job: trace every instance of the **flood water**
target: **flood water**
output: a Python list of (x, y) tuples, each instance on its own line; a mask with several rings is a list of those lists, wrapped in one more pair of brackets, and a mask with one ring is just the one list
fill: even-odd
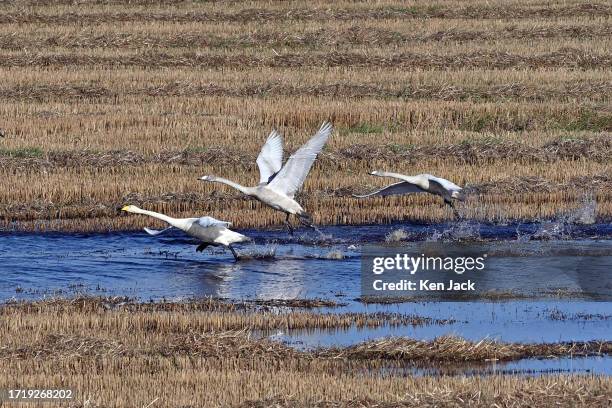
[[(285, 230), (264, 231), (240, 230), (254, 241), (235, 247), (243, 259), (236, 263), (228, 250), (214, 249), (196, 253), (195, 243), (178, 232), (153, 238), (143, 232), (99, 234), (24, 233), (0, 232), (0, 300), (33, 299), (54, 296), (71, 296), (81, 293), (106, 296), (123, 295), (142, 300), (180, 300), (209, 296), (238, 300), (257, 299), (323, 298), (342, 303), (343, 307), (317, 310), (322, 313), (361, 312), (390, 312), (453, 320), (453, 324), (393, 327), (385, 326), (374, 329), (323, 330), (268, 333), (271, 337), (299, 348), (346, 345), (387, 336), (406, 336), (423, 340), (450, 334), (474, 340), (485, 338), (511, 342), (541, 342), (609, 340), (612, 327), (612, 303), (608, 302), (612, 288), (612, 224), (573, 225), (553, 222), (499, 225), (464, 222), (458, 224), (422, 225), (400, 224), (380, 226), (346, 226), (324, 227), (318, 232), (299, 230), (291, 238)], [(399, 241), (403, 247), (430, 242), (468, 242), (491, 254), (489, 289), (526, 296), (514, 299), (440, 302), (427, 301), (386, 304), (365, 304), (360, 302), (361, 250), (365, 244)], [(531, 360), (475, 368), (473, 372), (513, 372), (526, 373), (577, 372), (612, 373), (612, 360), (607, 357), (577, 359)], [(588, 296), (573, 295), (587, 287)]]

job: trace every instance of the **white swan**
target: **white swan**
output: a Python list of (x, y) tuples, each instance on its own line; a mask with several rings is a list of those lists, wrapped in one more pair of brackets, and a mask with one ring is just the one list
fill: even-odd
[(271, 132), (256, 161), (260, 172), (260, 184), (254, 187), (246, 187), (221, 177), (211, 176), (203, 176), (198, 180), (222, 183), (230, 186), (258, 200), (279, 211), (285, 212), (287, 216), (285, 222), (292, 234), (294, 230), (289, 222), (289, 216), (293, 214), (299, 217), (300, 221), (304, 224), (312, 227), (311, 218), (294, 198), (295, 193), (301, 188), (317, 156), (327, 141), (333, 129), (332, 123), (324, 122), (316, 134), (305, 144), (292, 155), (282, 167), (283, 147), (282, 137), (275, 131)]
[(421, 174), (414, 176), (408, 176), (396, 173), (378, 171), (374, 171), (369, 174), (376, 176), (396, 178), (396, 179), (403, 180), (376, 191), (363, 195), (353, 195), (354, 197), (363, 198), (373, 196), (384, 196), (400, 194), (421, 193), (428, 193), (441, 196), (444, 200), (453, 210), (456, 217), (460, 218), (452, 200), (463, 200), (462, 188), (448, 180), (428, 174)]
[(163, 230), (144, 229), (148, 234), (156, 236), (174, 227), (183, 231), (188, 235), (203, 242), (195, 249), (199, 252), (203, 251), (207, 246), (217, 246), (221, 245), (229, 248), (236, 260), (238, 259), (238, 255), (230, 244), (248, 241), (249, 238), (228, 228), (230, 224), (229, 222), (221, 221), (211, 217), (189, 218), (173, 218), (163, 214), (142, 209), (133, 205), (126, 205), (120, 210), (132, 213), (147, 215), (164, 221), (171, 226)]

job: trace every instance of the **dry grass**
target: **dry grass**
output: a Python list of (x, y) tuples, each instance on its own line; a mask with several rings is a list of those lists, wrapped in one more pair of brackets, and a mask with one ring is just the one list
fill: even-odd
[(545, 22), (535, 28), (530, 21), (501, 22), (497, 20), (479, 22), (474, 27), (464, 22), (462, 30), (418, 21), (414, 22), (419, 29), (416, 34), (413, 25), (408, 26), (400, 22), (388, 22), (384, 29), (375, 25), (357, 25), (350, 21), (340, 22), (333, 27), (317, 22), (308, 25), (305, 31), (298, 34), (285, 29), (278, 21), (262, 28), (258, 23), (214, 25), (201, 26), (196, 23), (167, 23), (152, 30), (149, 23), (138, 22), (119, 31), (104, 24), (85, 31), (78, 27), (52, 26), (39, 29), (28, 35), (16, 35), (14, 30), (19, 27), (13, 23), (0, 26), (0, 49), (16, 51), (25, 48), (39, 47), (42, 43), (49, 48), (63, 49), (78, 48), (99, 48), (138, 49), (143, 47), (156, 48), (210, 48), (255, 47), (263, 49), (267, 47), (308, 47), (313, 49), (322, 45), (329, 47), (339, 47), (349, 45), (399, 46), (430, 42), (434, 43), (511, 40), (544, 40), (549, 41), (567, 38), (602, 40), (612, 35), (612, 28), (607, 19), (578, 18), (570, 22)]
[[(400, 372), (408, 360), (419, 366), (494, 359), (509, 360), (526, 357), (575, 356), (610, 353), (610, 343), (506, 344), (486, 340), (476, 343), (445, 336), (428, 343), (402, 338), (367, 343), (343, 349), (324, 349), (313, 351), (297, 351), (287, 346), (265, 339), (257, 339), (252, 331), (258, 327), (250, 323), (239, 330), (233, 330), (235, 315), (252, 315), (250, 322), (273, 318), (272, 314), (251, 309), (252, 305), (234, 304), (213, 299), (183, 303), (137, 304), (122, 298), (107, 299), (81, 298), (71, 301), (59, 299), (41, 302), (9, 304), (0, 308), (0, 331), (3, 341), (0, 351), (0, 387), (71, 387), (76, 389), (77, 399), (71, 406), (145, 406), (153, 401), (162, 406), (343, 406), (438, 406), (443, 405), (484, 407), (496, 404), (503, 406), (559, 405), (564, 406), (608, 406), (612, 385), (608, 377), (557, 376), (534, 378), (494, 376), (486, 377), (407, 377)], [(207, 319), (217, 319), (222, 323), (215, 327), (201, 325)]]
[(473, 195), (463, 210), (466, 216), (491, 221), (553, 217), (578, 207), (585, 193), (596, 197), (598, 220), (612, 220), (610, 193), (612, 115), (610, 111), (612, 10), (608, 4), (570, 1), (452, 2), (401, 4), (389, 0), (376, 3), (315, 1), (306, 7), (298, 2), (211, 3), (141, 0), (119, 5), (114, 1), (47, 1), (41, 2), (6, 2), (0, 21), (0, 113), (4, 138), (0, 138), (0, 222), (4, 228), (26, 230), (102, 231), (140, 228), (148, 219), (120, 216), (115, 209), (128, 202), (179, 215), (208, 214), (232, 221), (237, 228), (279, 226), (283, 217), (223, 187), (199, 184), (194, 178), (213, 173), (252, 185), (257, 179), (254, 160), (267, 133), (275, 126), (284, 134), (288, 152), (295, 150), (325, 119), (332, 119), (337, 129), (306, 183), (301, 199), (317, 223), (368, 223), (407, 220), (434, 222), (451, 219), (452, 213), (429, 196), (355, 201), (350, 194), (377, 187), (386, 182), (365, 175), (375, 168), (411, 173), (429, 172), (468, 186)]
[[(107, 100), (122, 94), (139, 97), (242, 97), (246, 98), (263, 97), (293, 97), (297, 96), (349, 98), (395, 98), (405, 100), (416, 100), (423, 99), (448, 101), (452, 100), (469, 101), (502, 101), (510, 98), (527, 101), (546, 101), (552, 99), (567, 101), (579, 98), (587, 99), (594, 103), (607, 101), (612, 85), (607, 82), (570, 82), (556, 83), (550, 87), (545, 87), (540, 84), (536, 86), (520, 82), (496, 84), (478, 88), (468, 86), (437, 84), (423, 84), (397, 83), (387, 87), (382, 84), (380, 77), (377, 83), (356, 83), (337, 81), (325, 84), (292, 85), (278, 81), (268, 81), (241, 86), (226, 86), (211, 83), (199, 85), (192, 82), (175, 82), (159, 86), (135, 87), (122, 90), (104, 87), (97, 84), (87, 84), (77, 83), (20, 85), (10, 88), (0, 88), (0, 96), (4, 98), (42, 102), (50, 99), (77, 100), (85, 98)], [(393, 78), (399, 82), (402, 78)]]
[[(459, 69), (466, 68), (477, 69), (545, 69), (564, 68), (587, 69), (607, 69), (612, 63), (612, 57), (608, 54), (602, 54), (571, 48), (565, 48), (551, 52), (532, 55), (527, 55), (495, 51), (476, 51), (467, 53), (447, 54), (421, 54), (405, 52), (394, 54), (364, 55), (360, 53), (346, 53), (338, 52), (324, 53), (289, 53), (265, 56), (244, 53), (218, 54), (212, 53), (205, 55), (196, 52), (178, 53), (169, 53), (150, 51), (134, 54), (93, 55), (77, 53), (61, 53), (25, 55), (21, 53), (4, 53), (0, 62), (0, 67), (51, 67), (78, 66), (101, 67), (114, 66), (120, 68), (140, 67), (167, 68), (179, 69), (184, 67), (206, 69), (255, 69), (265, 67), (281, 69), (306, 66), (326, 68), (337, 67), (345, 67), (401, 69)], [(106, 54), (102, 49), (98, 54)]]
[[(259, 302), (231, 303), (212, 299), (175, 303), (170, 302), (156, 303), (136, 303), (128, 299), (79, 297), (69, 301), (60, 299), (28, 303), (13, 303), (3, 306), (0, 312), (7, 320), (2, 327), (8, 331), (18, 330), (23, 325), (42, 325), (55, 332), (65, 333), (84, 333), (92, 328), (108, 329), (113, 325), (113, 330), (120, 331), (129, 328), (154, 333), (203, 332), (256, 330), (266, 332), (275, 330), (338, 329), (351, 327), (368, 328), (390, 326), (396, 327), (453, 324), (452, 320), (436, 319), (420, 316), (395, 313), (318, 313), (294, 309), (280, 314), (278, 308), (307, 308), (329, 306), (330, 302), (324, 302), (315, 299), (286, 301), (280, 300), (271, 300)], [(43, 322), (41, 315), (47, 315), (51, 313), (62, 317), (63, 321)], [(18, 323), (13, 318), (17, 315), (21, 316)], [(6, 345), (13, 343), (7, 339)]]
[(606, 4), (588, 3), (542, 5), (535, 3), (522, 5), (512, 4), (492, 4), (484, 2), (457, 7), (452, 5), (416, 5), (405, 7), (393, 2), (372, 8), (363, 4), (353, 5), (349, 2), (335, 4), (335, 7), (318, 7), (313, 3), (310, 8), (298, 7), (293, 4), (281, 5), (266, 1), (255, 8), (242, 8), (238, 3), (230, 10), (219, 5), (209, 7), (209, 11), (203, 9), (195, 2), (177, 12), (172, 4), (163, 4), (157, 7), (127, 6), (118, 11), (116, 7), (100, 5), (98, 10), (92, 12), (87, 4), (75, 9), (69, 9), (61, 5), (56, 7), (52, 5), (42, 10), (31, 9), (27, 12), (10, 12), (3, 14), (0, 23), (83, 24), (93, 24), (140, 21), (169, 22), (222, 22), (277, 21), (282, 19), (294, 22), (303, 21), (376, 19), (380, 20), (426, 18), (451, 19), (552, 18), (582, 16), (607, 17), (612, 14), (610, 6)]
[(360, 359), (383, 359), (413, 361), (439, 361), (450, 362), (473, 361), (505, 361), (526, 358), (544, 357), (575, 356), (606, 355), (612, 353), (612, 342), (596, 342), (541, 344), (521, 344), (501, 343), (491, 340), (484, 339), (476, 343), (452, 336), (437, 337), (432, 341), (424, 341), (402, 338), (392, 338), (364, 343), (343, 349), (331, 350), (325, 350), (323, 354), (337, 358)]

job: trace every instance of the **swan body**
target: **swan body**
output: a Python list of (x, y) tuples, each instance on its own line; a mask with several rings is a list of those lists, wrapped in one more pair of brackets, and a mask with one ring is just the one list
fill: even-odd
[(214, 176), (203, 176), (198, 180), (225, 184), (247, 195), (252, 197), (277, 210), (287, 214), (286, 223), (292, 233), (293, 229), (289, 223), (289, 215), (297, 215), (302, 223), (310, 225), (310, 217), (303, 208), (295, 199), (296, 192), (300, 190), (316, 158), (327, 141), (333, 130), (331, 123), (325, 121), (314, 136), (291, 156), (283, 166), (283, 150), (282, 137), (275, 130), (270, 133), (256, 160), (260, 174), (259, 184), (254, 187), (246, 187), (225, 178)]
[(224, 246), (229, 248), (236, 259), (237, 255), (231, 245), (235, 243), (244, 242), (249, 240), (249, 238), (239, 233), (229, 229), (230, 223), (210, 217), (190, 218), (175, 218), (159, 213), (142, 209), (133, 205), (127, 205), (122, 208), (122, 211), (150, 216), (162, 220), (171, 226), (163, 230), (144, 229), (148, 234), (156, 236), (161, 234), (170, 229), (175, 228), (182, 230), (188, 235), (201, 241), (202, 243), (197, 250), (201, 251), (207, 246)]
[(286, 213), (303, 217), (308, 217), (308, 215), (299, 203), (294, 198), (274, 189), (267, 184), (263, 184), (253, 187), (245, 187), (224, 178), (215, 176), (204, 176), (199, 179), (202, 181), (216, 182), (228, 185), (240, 191), (244, 194), (253, 197), (275, 209)]
[(354, 197), (361, 198), (376, 196), (384, 196), (401, 194), (422, 193), (428, 193), (442, 197), (445, 203), (452, 207), (456, 215), (458, 215), (454, 206), (454, 200), (463, 200), (462, 188), (449, 180), (428, 174), (421, 174), (414, 176), (408, 176), (397, 173), (378, 171), (374, 171), (369, 174), (376, 176), (394, 178), (402, 181), (364, 195), (354, 195)]

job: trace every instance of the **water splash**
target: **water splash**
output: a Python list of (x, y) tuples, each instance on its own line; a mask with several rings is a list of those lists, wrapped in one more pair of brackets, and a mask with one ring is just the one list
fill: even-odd
[(426, 238), (426, 242), (435, 242), (442, 241), (443, 239), (444, 231), (434, 230), (431, 235)]
[(597, 208), (597, 203), (592, 194), (585, 194), (582, 200), (582, 205), (567, 215), (567, 222), (569, 223), (583, 225), (590, 225), (595, 224), (596, 220)]
[(570, 238), (567, 232), (565, 220), (561, 219), (560, 220), (550, 221), (543, 221), (536, 232), (531, 235), (529, 239), (541, 240), (564, 239)]
[(462, 220), (451, 227), (447, 231), (450, 239), (455, 240), (481, 240), (480, 229), (480, 223), (464, 220)]
[(597, 204), (592, 195), (587, 194), (582, 198), (580, 207), (558, 215), (554, 220), (548, 221), (543, 221), (537, 231), (531, 237), (531, 239), (543, 240), (554, 239), (570, 239), (574, 236), (573, 231), (575, 225), (594, 225), (596, 221)]
[(341, 260), (345, 258), (345, 257), (344, 253), (340, 250), (332, 250), (326, 254), (324, 258), (326, 259), (335, 260)]
[(243, 260), (254, 259), (262, 260), (269, 259), (274, 259), (276, 256), (277, 246), (273, 245), (275, 246), (270, 246), (263, 248), (250, 249), (246, 251), (241, 252), (239, 255), (239, 259)]
[(398, 229), (390, 232), (385, 236), (385, 242), (390, 243), (400, 242), (406, 240), (409, 236), (409, 234), (403, 229)]
[(455, 224), (453, 224), (442, 230), (435, 230), (427, 237), (426, 241), (430, 242), (447, 241), (478, 241), (482, 239), (480, 230), (481, 224), (477, 222), (465, 220), (463, 220)]
[(342, 243), (344, 240), (336, 238), (330, 233), (324, 233), (318, 230), (317, 229), (318, 234), (314, 236), (310, 234), (305, 234), (298, 237), (297, 242), (301, 244), (307, 245), (318, 246), (330, 246), (336, 244)]
[(524, 243), (530, 241), (533, 234), (529, 233), (522, 233), (520, 228), (522, 224), (518, 223), (516, 227), (516, 241), (520, 243)]

